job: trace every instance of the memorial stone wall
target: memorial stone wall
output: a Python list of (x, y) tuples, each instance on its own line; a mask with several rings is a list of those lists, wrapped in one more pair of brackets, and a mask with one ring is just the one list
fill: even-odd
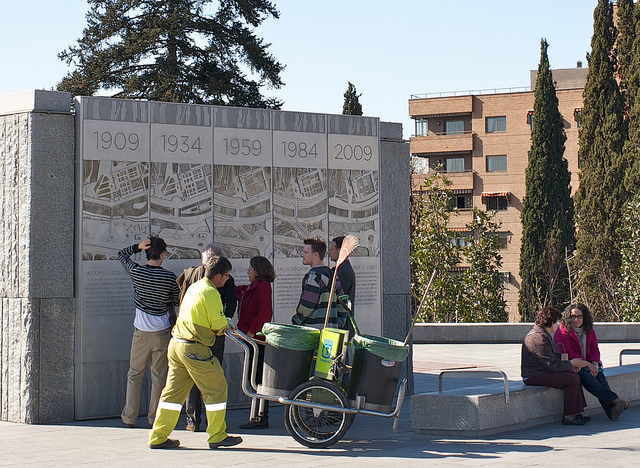
[[(35, 91), (0, 97), (0, 141), (2, 172), (3, 267), (0, 393), (3, 421), (48, 422), (119, 415), (123, 402), (133, 317), (131, 282), (117, 260), (117, 251), (153, 234), (162, 236), (169, 245), (166, 267), (178, 273), (199, 262), (200, 248), (215, 239), (233, 262), (236, 284), (247, 282), (246, 269), (250, 257), (263, 254), (273, 262), (278, 274), (274, 287), (275, 321), (289, 323), (299, 296), (300, 282), (307, 269), (299, 260), (303, 238), (317, 235), (326, 239), (349, 233), (358, 235), (361, 245), (351, 258), (357, 275), (356, 311), (360, 328), (371, 334), (403, 339), (409, 324), (409, 222), (408, 217), (409, 155), (400, 124), (381, 123), (375, 118), (83, 97), (74, 100), (75, 119), (70, 110), (71, 96), (66, 93)], [(224, 364), (230, 387), (230, 405), (247, 403), (239, 388), (240, 351), (229, 344)]]

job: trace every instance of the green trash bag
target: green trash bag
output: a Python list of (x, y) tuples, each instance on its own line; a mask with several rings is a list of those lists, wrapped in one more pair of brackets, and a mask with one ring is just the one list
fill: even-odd
[(302, 351), (315, 350), (318, 345), (320, 334), (320, 330), (313, 328), (296, 325), (281, 324), (268, 322), (263, 325), (262, 332), (265, 336), (268, 343), (281, 348), (297, 351)]
[(384, 359), (399, 362), (404, 362), (408, 356), (409, 350), (409, 345), (405, 345), (401, 342), (391, 339), (369, 335), (354, 335), (353, 342), (355, 350), (364, 349), (373, 354)]

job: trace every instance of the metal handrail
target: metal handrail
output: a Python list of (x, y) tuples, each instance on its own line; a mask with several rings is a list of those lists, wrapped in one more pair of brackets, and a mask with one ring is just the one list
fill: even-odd
[(474, 95), (493, 94), (497, 94), (521, 92), (528, 92), (533, 89), (529, 86), (525, 86), (523, 87), (494, 88), (475, 90), (452, 91), (416, 94), (411, 94), (409, 99), (421, 99), (439, 97), (450, 97)]
[(472, 130), (464, 130), (466, 131), (454, 132), (448, 132), (444, 131), (438, 132), (431, 131), (427, 134), (423, 135), (419, 135), (413, 134), (410, 136), (413, 138), (428, 138), (432, 136), (437, 137), (442, 137), (446, 136), (453, 137), (463, 135), (475, 134), (476, 132)]
[(438, 392), (442, 392), (442, 380), (444, 375), (448, 375), (451, 378), (466, 378), (478, 376), (479, 377), (494, 377), (497, 375), (503, 378), (504, 385), (505, 403), (509, 403), (509, 385), (507, 375), (503, 371), (497, 370), (484, 370), (475, 369), (471, 370), (447, 370), (440, 372), (438, 383)]
[(619, 365), (622, 366), (622, 356), (625, 355), (640, 355), (640, 349), (624, 349), (620, 351), (619, 356)]

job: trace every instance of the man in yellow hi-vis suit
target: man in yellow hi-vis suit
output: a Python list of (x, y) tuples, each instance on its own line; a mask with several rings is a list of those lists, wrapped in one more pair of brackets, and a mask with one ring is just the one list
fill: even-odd
[(222, 335), (226, 329), (227, 322), (218, 288), (224, 286), (232, 266), (227, 258), (212, 256), (205, 262), (205, 277), (189, 287), (182, 302), (178, 318), (172, 332), (172, 337), (168, 350), (169, 368), (166, 385), (161, 395), (155, 421), (149, 437), (149, 448), (177, 448), (181, 443), (177, 440), (168, 438), (178, 421), (183, 404), (194, 383), (201, 390), (206, 409), (208, 442), (211, 449), (236, 445), (242, 442), (241, 437), (227, 436), (225, 419), (227, 399), (227, 383), (219, 361), (213, 355), (210, 349), (218, 335)]

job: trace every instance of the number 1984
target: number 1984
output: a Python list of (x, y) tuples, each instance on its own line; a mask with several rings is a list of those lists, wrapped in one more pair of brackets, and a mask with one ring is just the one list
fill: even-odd
[(297, 143), (292, 141), (287, 142), (283, 140), (282, 144), (283, 154), (284, 157), (294, 158), (298, 157), (303, 159), (309, 157), (313, 158), (317, 158), (317, 148), (315, 142), (310, 146), (305, 142), (301, 142)]

